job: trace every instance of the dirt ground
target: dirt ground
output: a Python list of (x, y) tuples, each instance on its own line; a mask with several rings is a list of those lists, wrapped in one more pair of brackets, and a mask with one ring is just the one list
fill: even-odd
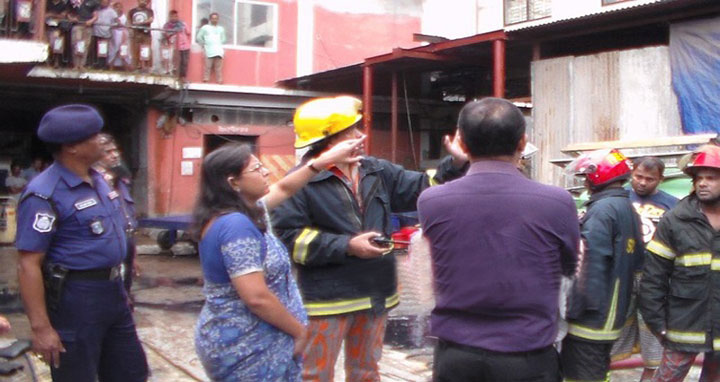
[[(140, 274), (133, 287), (135, 303), (135, 317), (139, 336), (147, 354), (151, 370), (150, 382), (188, 382), (208, 380), (196, 355), (194, 347), (194, 325), (203, 302), (201, 282), (202, 278), (198, 257), (194, 255), (173, 256), (171, 252), (158, 250), (148, 237), (140, 241), (145, 252), (158, 254), (139, 255)], [(381, 367), (382, 381), (427, 382), (431, 377), (432, 351), (431, 347), (407, 348), (385, 345)], [(17, 293), (16, 262), (16, 252), (14, 247), (0, 247), (0, 313), (10, 318), (13, 329), (9, 335), (0, 338), (0, 346), (5, 346), (16, 338), (30, 338), (29, 324), (19, 304), (8, 303), (11, 296)], [(612, 381), (627, 382), (639, 380), (640, 369), (612, 372)], [(41, 381), (50, 381), (48, 368), (35, 358), (33, 363)], [(342, 359), (338, 359), (335, 381), (343, 381)], [(686, 380), (690, 381), (697, 380), (698, 370), (694, 370)], [(23, 379), (4, 379), (15, 382), (33, 381), (28, 376)], [(188, 248), (181, 248), (178, 252), (188, 253)], [(404, 291), (413, 290), (409, 282)], [(416, 268), (418, 263), (405, 263)], [(403, 312), (402, 306), (397, 312)]]

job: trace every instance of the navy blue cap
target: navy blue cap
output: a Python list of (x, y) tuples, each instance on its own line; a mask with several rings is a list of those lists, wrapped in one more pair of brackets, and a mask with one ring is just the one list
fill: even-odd
[(47, 143), (63, 144), (79, 142), (84, 140), (100, 132), (104, 124), (104, 122), (98, 111), (94, 108), (88, 105), (80, 104), (71, 104), (54, 108), (47, 112), (40, 121), (37, 136), (43, 141)]

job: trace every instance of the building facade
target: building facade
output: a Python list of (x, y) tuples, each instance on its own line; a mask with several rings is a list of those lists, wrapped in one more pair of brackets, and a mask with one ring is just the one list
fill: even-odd
[[(76, 70), (64, 63), (49, 65), (48, 58), (54, 47), (46, 36), (53, 26), (44, 22), (47, 1), (10, 0), (6, 17), (0, 21), (0, 47), (6, 47), (0, 63), (0, 94), (8, 101), (0, 105), (2, 163), (19, 160), (27, 165), (35, 156), (51, 159), (35, 135), (40, 116), (51, 107), (68, 102), (86, 102), (97, 106), (105, 115), (109, 132), (116, 136), (133, 173), (133, 192), (142, 213), (150, 216), (184, 214), (191, 211), (199, 179), (199, 168), (203, 155), (227, 141), (249, 142), (277, 180), (295, 164), (294, 135), (291, 123), (294, 108), (304, 101), (326, 93), (289, 90), (274, 87), (279, 80), (350, 65), (398, 46), (411, 48), (420, 45), (412, 39), (421, 29), (422, 0), (375, 0), (359, 2), (346, 0), (152, 0), (149, 5), (154, 13), (151, 35), (152, 69), (146, 72), (111, 70), (105, 67)], [(203, 81), (204, 50), (195, 40), (202, 21), (214, 12), (219, 14), (219, 24), (225, 28), (223, 84)], [(190, 31), (191, 44), (188, 75), (185, 81), (179, 81), (173, 72), (172, 58), (177, 54), (168, 42), (167, 31), (162, 29), (174, 9)], [(120, 0), (126, 13), (138, 5), (136, 0)], [(71, 40), (66, 40), (68, 49), (78, 49)]]

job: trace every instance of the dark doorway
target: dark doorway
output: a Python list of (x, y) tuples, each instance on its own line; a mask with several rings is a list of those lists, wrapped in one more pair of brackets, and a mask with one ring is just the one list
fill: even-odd
[(231, 142), (236, 142), (248, 144), (252, 147), (252, 151), (256, 156), (258, 154), (257, 149), (257, 136), (233, 135), (204, 135), (203, 151), (205, 156), (224, 144)]

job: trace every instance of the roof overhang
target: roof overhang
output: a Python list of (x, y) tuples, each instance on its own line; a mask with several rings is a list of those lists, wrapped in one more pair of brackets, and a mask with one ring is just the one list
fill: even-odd
[(264, 109), (285, 109), (292, 110), (302, 103), (310, 99), (330, 95), (327, 93), (284, 89), (278, 88), (206, 84), (194, 84), (188, 84), (185, 91), (179, 92), (168, 90), (156, 96), (152, 101), (165, 105), (199, 108), (241, 108)]
[(364, 67), (372, 67), (380, 95), (386, 92), (382, 87), (388, 85), (387, 77), (394, 73), (403, 73), (403, 75), (414, 76), (424, 72), (448, 70), (453, 68), (486, 66), (491, 67), (491, 41), (508, 39), (503, 31), (499, 30), (491, 32), (454, 40), (442, 41), (411, 49), (397, 48), (386, 54), (367, 58), (361, 63), (299, 77), (281, 80), (277, 82), (278, 86), (291, 89), (308, 89), (332, 93), (339, 93), (362, 94), (362, 73)]
[(35, 66), (28, 72), (27, 77), (40, 80), (60, 83), (67, 82), (75, 84), (81, 83), (85, 86), (107, 86), (107, 84), (112, 84), (123, 87), (153, 87), (168, 88), (176, 90), (180, 89), (181, 85), (177, 78), (172, 76), (164, 76), (149, 74), (116, 71), (94, 70), (89, 70), (57, 69), (46, 66)]
[(0, 64), (35, 64), (45, 62), (48, 56), (49, 48), (47, 43), (37, 41), (29, 40), (0, 39), (0, 52), (4, 52), (0, 56)]
[(586, 35), (599, 32), (629, 28), (652, 24), (673, 22), (700, 17), (709, 17), (720, 14), (720, 2), (716, 0), (643, 0), (645, 1), (621, 3), (606, 6), (600, 11), (587, 15), (562, 19), (543, 19), (507, 26), (505, 30), (510, 39), (526, 39), (536, 41), (541, 41), (573, 36)]

